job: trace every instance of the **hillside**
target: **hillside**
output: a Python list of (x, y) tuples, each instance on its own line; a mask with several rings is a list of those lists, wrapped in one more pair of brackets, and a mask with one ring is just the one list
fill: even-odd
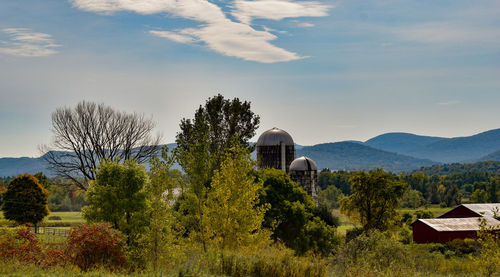
[(447, 138), (425, 136), (417, 135), (409, 133), (400, 133), (396, 132), (394, 133), (388, 133), (380, 135), (366, 141), (364, 144), (377, 149), (398, 153), (406, 155), (410, 155), (421, 148), (432, 143), (442, 140)]
[(494, 152), (485, 156), (484, 156), (477, 160), (479, 161), (500, 161), (500, 150), (495, 152)]
[(486, 155), (500, 150), (500, 129), (495, 129), (467, 137), (445, 138), (420, 136), (404, 133), (391, 133), (378, 136), (365, 142), (365, 144), (379, 149), (398, 153), (422, 159), (428, 159), (446, 163), (451, 163), (473, 161), (480, 159)]
[(326, 168), (334, 170), (357, 170), (364, 169), (368, 170), (372, 169), (381, 168), (388, 171), (399, 172), (413, 169), (425, 166), (436, 164), (437, 163), (430, 160), (418, 159), (411, 157), (381, 150), (357, 143), (351, 142), (340, 142), (334, 143), (319, 144), (314, 146), (307, 146), (302, 149), (296, 151), (296, 157), (307, 156), (315, 160), (318, 165), (319, 169)]
[(425, 173), (429, 175), (447, 175), (455, 173), (479, 172), (495, 174), (500, 174), (500, 161), (487, 161), (485, 162), (481, 162), (466, 164), (461, 164), (457, 163), (440, 165), (436, 165), (425, 167), (423, 167), (418, 170), (414, 170), (413, 172), (420, 171)]

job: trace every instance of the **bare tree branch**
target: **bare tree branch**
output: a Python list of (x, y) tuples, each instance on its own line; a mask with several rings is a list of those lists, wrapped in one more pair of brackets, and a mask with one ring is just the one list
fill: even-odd
[(134, 113), (130, 114), (114, 110), (106, 105), (83, 101), (74, 108), (67, 107), (59, 108), (52, 114), (52, 131), (54, 135), (51, 145), (40, 148), (44, 153), (43, 158), (49, 165), (49, 169), (61, 177), (67, 178), (74, 181), (76, 185), (85, 190), (88, 186), (88, 180), (94, 180), (96, 168), (102, 159), (109, 159), (114, 160), (118, 158), (123, 161), (133, 159), (140, 163), (146, 162), (153, 156), (157, 155), (160, 150), (161, 135), (151, 136), (156, 123), (150, 118), (145, 118), (144, 115)]

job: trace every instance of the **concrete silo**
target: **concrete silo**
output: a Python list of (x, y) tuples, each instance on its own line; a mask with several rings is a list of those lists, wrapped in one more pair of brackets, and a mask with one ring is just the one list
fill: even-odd
[(287, 132), (277, 128), (273, 128), (263, 133), (259, 138), (257, 142), (257, 163), (260, 168), (273, 168), (280, 169), (288, 173), (291, 162), (295, 159), (295, 153), (294, 142), (291, 136)]
[(292, 180), (298, 184), (311, 196), (312, 196), (315, 201), (317, 201), (317, 191), (316, 187), (318, 176), (316, 163), (311, 159), (307, 157), (301, 157), (294, 160), (291, 164), (289, 170), (289, 174)]

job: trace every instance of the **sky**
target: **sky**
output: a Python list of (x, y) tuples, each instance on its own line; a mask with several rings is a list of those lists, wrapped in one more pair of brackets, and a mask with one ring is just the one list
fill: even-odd
[(39, 146), (51, 143), (51, 113), (61, 106), (73, 107), (82, 100), (103, 103), (118, 110), (141, 113), (154, 118), (164, 143), (174, 142), (181, 118), (193, 118), (195, 109), (210, 97), (220, 93), (226, 97), (251, 101), (253, 111), (262, 117), (257, 135), (275, 126), (290, 132), (296, 143), (303, 145), (350, 140), (365, 140), (385, 132), (402, 132), (445, 137), (465, 136), (500, 127), (500, 1), (428, 0), (403, 1), (371, 0), (135, 0), (18, 0), (0, 2), (0, 157), (40, 156)]

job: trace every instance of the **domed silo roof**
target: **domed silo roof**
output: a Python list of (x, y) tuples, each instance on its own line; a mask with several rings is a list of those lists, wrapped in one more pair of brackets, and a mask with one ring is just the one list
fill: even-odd
[(278, 128), (273, 128), (269, 130), (264, 132), (259, 138), (257, 142), (257, 146), (273, 146), (280, 145), (282, 141), (285, 145), (294, 145), (294, 142), (291, 136), (285, 131)]
[(290, 165), (289, 171), (317, 171), (317, 166), (315, 162), (311, 159), (307, 157), (302, 156), (294, 160)]

